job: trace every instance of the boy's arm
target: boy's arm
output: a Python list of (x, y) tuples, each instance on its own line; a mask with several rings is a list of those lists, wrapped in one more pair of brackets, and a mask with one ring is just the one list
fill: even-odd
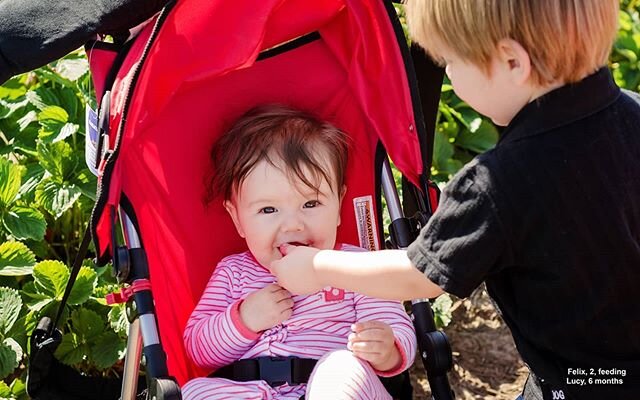
[(376, 371), (378, 375), (385, 377), (392, 376), (399, 374), (410, 367), (413, 363), (415, 357), (417, 346), (416, 334), (413, 325), (401, 303), (396, 301), (382, 300), (365, 296), (360, 294), (356, 294), (354, 302), (356, 313), (356, 321), (359, 323), (367, 321), (378, 321), (383, 322), (390, 326), (394, 336), (394, 344), (400, 355), (401, 362), (391, 369), (383, 371)]
[(202, 296), (189, 319), (183, 336), (186, 350), (190, 358), (200, 367), (216, 369), (238, 360), (254, 345), (260, 335), (247, 328), (242, 322), (239, 312), (239, 307), (242, 301), (233, 295), (232, 284), (233, 280), (232, 271), (221, 263), (217, 267)]
[(284, 250), (286, 257), (271, 264), (271, 271), (278, 279), (280, 285), (297, 294), (313, 293), (327, 286), (338, 287), (381, 299), (402, 300), (420, 298), (434, 298), (443, 293), (442, 289), (432, 282), (411, 263), (405, 250), (387, 250), (371, 252), (349, 252), (330, 250), (321, 250), (305, 247), (288, 246)]

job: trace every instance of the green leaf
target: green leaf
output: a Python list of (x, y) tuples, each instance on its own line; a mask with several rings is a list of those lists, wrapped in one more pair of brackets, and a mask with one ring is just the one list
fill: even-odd
[[(47, 101), (42, 98), (41, 91), (44, 90), (51, 90), (43, 86), (42, 86), (36, 91), (31, 90), (27, 92), (25, 96), (27, 101), (39, 110), (42, 110), (48, 106)], [(51, 105), (56, 101), (53, 99), (49, 99)]]
[(110, 326), (114, 329), (115, 332), (119, 334), (126, 335), (128, 331), (129, 326), (129, 322), (125, 310), (125, 304), (117, 304), (111, 308), (108, 314), (108, 318)]
[(4, 381), (0, 380), (0, 399), (10, 399), (12, 394), (10, 388)]
[(55, 301), (51, 296), (39, 292), (36, 288), (33, 281), (24, 285), (21, 291), (22, 297), (28, 308), (33, 312), (39, 312), (53, 302)]
[(71, 81), (76, 81), (86, 73), (89, 71), (89, 67), (88, 62), (85, 58), (79, 58), (75, 59), (63, 59), (59, 61), (56, 65), (55, 69), (58, 73), (62, 77)]
[(24, 381), (18, 378), (17, 378), (10, 384), (11, 391), (14, 396), (18, 398), (22, 398), (22, 397), (27, 395), (26, 389), (26, 385)]
[(61, 76), (55, 72), (48, 68), (41, 68), (33, 72), (37, 74), (40, 79), (46, 80), (50, 80), (57, 83), (69, 88), (76, 89), (76, 85), (71, 81)]
[(124, 352), (126, 348), (126, 344), (124, 340), (119, 337), (112, 331), (107, 331), (102, 334), (96, 339), (95, 343), (92, 347), (92, 360), (98, 369), (106, 369), (112, 366), (120, 359), (124, 356)]
[(62, 140), (76, 132), (79, 129), (77, 125), (68, 123), (69, 119), (69, 116), (65, 109), (57, 105), (49, 105), (43, 109), (38, 115), (38, 120), (42, 127), (39, 133), (39, 138), (44, 140), (47, 142), (56, 142)]
[(17, 121), (20, 132), (24, 132), (30, 125), (38, 120), (36, 111), (30, 111), (27, 113)]
[(4, 99), (13, 100), (20, 97), (24, 95), (27, 89), (26, 88), (22, 81), (24, 76), (25, 75), (20, 75), (12, 78), (0, 86), (0, 99)]
[(9, 332), (7, 336), (13, 338), (23, 349), (27, 349), (28, 337), (32, 333), (36, 326), (38, 322), (39, 317), (36, 312), (28, 312), (17, 320)]
[(72, 311), (71, 318), (73, 331), (77, 333), (84, 342), (95, 340), (100, 334), (104, 332), (105, 324), (101, 317), (96, 312), (83, 308)]
[(54, 143), (61, 141), (71, 136), (76, 133), (79, 129), (79, 125), (71, 123), (59, 124), (53, 124), (48, 125), (39, 132), (39, 138), (47, 142)]
[(477, 153), (482, 153), (492, 148), (498, 140), (499, 135), (496, 127), (485, 120), (474, 120), (470, 126), (471, 130), (463, 130), (458, 136), (455, 143), (461, 147)]
[(78, 173), (76, 177), (75, 182), (78, 186), (82, 192), (82, 194), (92, 200), (94, 203), (96, 199), (97, 185), (97, 177), (95, 176), (86, 169), (84, 169)]
[(13, 237), (19, 240), (30, 239), (41, 240), (44, 236), (46, 228), (46, 222), (42, 213), (35, 209), (27, 207), (13, 205), (7, 212), (0, 216), (5, 227)]
[(24, 172), (24, 168), (9, 161), (4, 158), (0, 158), (0, 206), (5, 205), (5, 206), (11, 204), (14, 200), (19, 191), (21, 183), (21, 177)]
[(69, 270), (61, 261), (47, 260), (38, 263), (34, 268), (33, 273), (35, 289), (39, 293), (48, 296), (57, 300), (61, 300), (63, 294), (69, 277)]
[(449, 142), (446, 134), (440, 132), (436, 132), (434, 139), (434, 160), (433, 158), (434, 167), (439, 170), (444, 170), (448, 160), (452, 157), (454, 153), (454, 149), (453, 145)]
[(75, 201), (83, 194), (78, 186), (57, 181), (51, 178), (45, 178), (36, 186), (35, 201), (44, 208), (57, 219), (66, 211), (72, 207)]
[(28, 104), (28, 100), (25, 99), (17, 102), (13, 102), (7, 101), (0, 99), (0, 119), (8, 118), (13, 115), (16, 111), (21, 110)]
[(35, 255), (24, 243), (15, 241), (11, 241), (0, 244), (0, 276), (18, 276), (31, 274), (36, 261)]
[(90, 268), (85, 267), (81, 267), (73, 287), (69, 296), (68, 303), (72, 305), (78, 305), (83, 303), (89, 299), (97, 283), (97, 273)]
[(36, 162), (37, 163), (31, 163), (26, 165), (26, 172), (23, 178), (23, 182), (21, 186), (17, 197), (27, 203), (35, 202), (35, 189), (37, 185), (43, 178), (45, 171), (40, 164)]
[(18, 318), (22, 305), (22, 301), (17, 290), (4, 287), (0, 287), (0, 337), (5, 337)]
[(8, 343), (2, 342), (0, 344), (0, 380), (5, 378), (12, 373), (19, 364), (19, 360), (21, 357), (21, 353), (19, 358), (17, 353), (13, 346)]
[(54, 355), (58, 360), (67, 365), (73, 366), (82, 362), (85, 358), (90, 356), (90, 347), (81, 342), (79, 336), (74, 333), (69, 333), (64, 335), (61, 343), (56, 350)]
[(74, 153), (70, 145), (65, 142), (58, 142), (51, 144), (46, 144), (42, 142), (38, 142), (37, 147), (37, 151), (40, 163), (56, 180), (63, 181), (68, 177), (72, 176), (78, 163), (78, 157)]
[(453, 302), (450, 296), (445, 294), (438, 297), (434, 302), (432, 306), (433, 308), (436, 325), (439, 329), (448, 326), (451, 321), (451, 309)]

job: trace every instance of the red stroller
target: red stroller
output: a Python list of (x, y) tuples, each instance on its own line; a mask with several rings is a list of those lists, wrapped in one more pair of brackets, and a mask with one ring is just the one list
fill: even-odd
[[(266, 0), (241, 2), (184, 0), (172, 2), (132, 40), (123, 44), (93, 43), (87, 47), (100, 107), (98, 168), (101, 176), (91, 227), (100, 263), (112, 260), (118, 280), (129, 285), (119, 300), (126, 301), (131, 324), (121, 399), (135, 399), (139, 355), (144, 352), (150, 392), (148, 398), (180, 399), (178, 384), (211, 371), (200, 371), (186, 357), (182, 339), (183, 328), (218, 260), (246, 248), (220, 204), (205, 207), (202, 201), (209, 151), (217, 136), (244, 111), (258, 104), (280, 103), (312, 111), (352, 135), (353, 144), (349, 160), (338, 241), (375, 249), (384, 248), (381, 207), (382, 187), (392, 220), (390, 246), (406, 247), (415, 237), (436, 204), (434, 185), (428, 184), (434, 126), (442, 74), (419, 49), (409, 50), (391, 1), (325, 0)], [(413, 315), (421, 354), (435, 399), (453, 398), (445, 375), (451, 366), (451, 354), (445, 335), (435, 329), (428, 300), (413, 301)], [(403, 175), (403, 209), (398, 198), (387, 159), (387, 153)], [(120, 220), (125, 243), (121, 243), (116, 227)]]

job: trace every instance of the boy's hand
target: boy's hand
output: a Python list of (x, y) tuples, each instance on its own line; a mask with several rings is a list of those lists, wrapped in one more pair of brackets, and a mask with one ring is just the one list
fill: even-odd
[(311, 294), (320, 291), (324, 286), (318, 280), (314, 265), (314, 258), (319, 251), (318, 249), (310, 247), (287, 245), (281, 247), (282, 259), (272, 262), (269, 268), (272, 274), (276, 276), (279, 284), (296, 294)]
[(248, 295), (241, 304), (239, 310), (241, 318), (246, 327), (255, 332), (260, 332), (273, 327), (283, 321), (287, 320), (292, 315), (292, 308), (294, 303), (290, 292), (276, 284), (269, 284), (269, 285)]
[(352, 325), (352, 332), (348, 337), (348, 349), (352, 351), (354, 355), (361, 359), (368, 361), (373, 368), (379, 371), (388, 371), (398, 367), (402, 362), (402, 357), (399, 351), (395, 345), (395, 337), (391, 328), (388, 324), (380, 321), (368, 321), (356, 323)]

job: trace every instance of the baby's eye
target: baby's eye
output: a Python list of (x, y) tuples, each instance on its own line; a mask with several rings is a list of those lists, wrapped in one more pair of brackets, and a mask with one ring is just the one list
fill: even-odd
[(259, 213), (267, 214), (271, 214), (275, 212), (277, 212), (276, 211), (275, 207), (264, 207), (260, 209)]
[(313, 201), (309, 201), (304, 204), (303, 208), (313, 208), (321, 204), (320, 203), (318, 200), (311, 200)]

